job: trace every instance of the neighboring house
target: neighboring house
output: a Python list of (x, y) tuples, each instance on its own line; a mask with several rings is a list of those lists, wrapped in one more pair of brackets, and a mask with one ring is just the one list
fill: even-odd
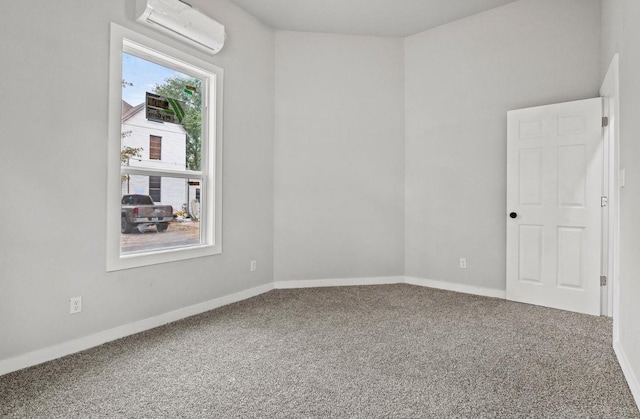
[[(122, 100), (122, 131), (124, 135), (122, 139), (122, 147), (141, 148), (140, 157), (132, 157), (129, 161), (129, 166), (138, 167), (149, 167), (172, 170), (186, 170), (186, 132), (182, 125), (147, 120), (145, 116), (145, 107), (143, 102), (135, 107)], [(189, 192), (184, 179), (154, 176), (146, 176), (132, 175), (122, 182), (122, 193), (146, 194), (151, 196), (155, 202), (173, 206), (174, 212), (182, 209), (189, 201), (188, 196), (195, 197), (194, 191)]]

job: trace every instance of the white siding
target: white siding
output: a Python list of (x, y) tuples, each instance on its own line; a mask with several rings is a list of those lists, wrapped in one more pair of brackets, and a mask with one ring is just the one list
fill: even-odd
[[(146, 167), (175, 170), (186, 170), (186, 133), (183, 127), (177, 124), (150, 121), (145, 118), (144, 107), (141, 110), (123, 122), (122, 131), (129, 134), (122, 139), (123, 147), (143, 148), (139, 156), (130, 159), (129, 165), (135, 167)], [(160, 203), (173, 206), (174, 212), (182, 209), (183, 205), (187, 204), (186, 183), (184, 179), (168, 178), (162, 178)], [(131, 176), (129, 183), (123, 182), (122, 189), (123, 193), (149, 194), (148, 176)], [(150, 160), (150, 139), (152, 135), (162, 137), (161, 154), (161, 160)]]

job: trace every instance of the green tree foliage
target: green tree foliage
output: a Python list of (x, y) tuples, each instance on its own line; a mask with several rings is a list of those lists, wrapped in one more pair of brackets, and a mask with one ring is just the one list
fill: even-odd
[[(141, 151), (143, 151), (143, 148), (138, 148), (130, 147), (126, 146), (121, 149), (121, 165), (125, 166), (129, 166), (130, 159), (133, 157), (141, 157)], [(124, 183), (125, 181), (129, 182), (130, 178), (129, 175), (121, 175), (121, 183)], [(131, 131), (122, 132), (121, 137), (124, 138), (131, 135)]]
[(181, 101), (185, 104), (185, 115), (183, 121), (183, 125), (186, 132), (186, 165), (189, 170), (200, 170), (201, 158), (201, 129), (202, 125), (201, 110), (201, 103), (202, 81), (198, 79), (185, 77), (181, 75), (176, 75), (165, 80), (163, 84), (155, 85), (155, 92), (160, 95)]
[(141, 157), (141, 156), (140, 152), (144, 149), (142, 148), (138, 148), (128, 147), (123, 147), (121, 151), (121, 161), (122, 165), (127, 166), (129, 166), (129, 162), (132, 157)]
[[(144, 148), (135, 148), (126, 146), (121, 149), (121, 165), (125, 166), (129, 166), (130, 159), (133, 157), (141, 157), (140, 153)], [(123, 139), (130, 136), (132, 134), (131, 130), (121, 132), (121, 138)], [(127, 87), (133, 86), (133, 83), (128, 82), (122, 78), (122, 85), (123, 89)], [(121, 183), (125, 182), (125, 181), (129, 182), (130, 178), (129, 175), (121, 175)]]

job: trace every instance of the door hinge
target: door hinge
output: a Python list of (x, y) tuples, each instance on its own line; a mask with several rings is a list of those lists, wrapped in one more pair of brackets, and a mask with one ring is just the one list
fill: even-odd
[(601, 207), (607, 207), (608, 205), (608, 197), (606, 196), (601, 196)]
[(607, 127), (609, 124), (609, 118), (607, 116), (603, 116), (602, 119), (602, 127)]
[(605, 276), (600, 276), (600, 286), (606, 286), (607, 284), (607, 277)]

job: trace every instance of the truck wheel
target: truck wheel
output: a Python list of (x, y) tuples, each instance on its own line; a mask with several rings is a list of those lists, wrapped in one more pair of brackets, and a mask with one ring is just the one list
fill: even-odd
[(168, 223), (158, 223), (160, 224), (156, 224), (157, 230), (160, 234), (161, 233), (167, 230), (168, 226)]
[(121, 219), (121, 233), (124, 234), (130, 234), (132, 230), (132, 224), (128, 222), (125, 216), (122, 216)]

